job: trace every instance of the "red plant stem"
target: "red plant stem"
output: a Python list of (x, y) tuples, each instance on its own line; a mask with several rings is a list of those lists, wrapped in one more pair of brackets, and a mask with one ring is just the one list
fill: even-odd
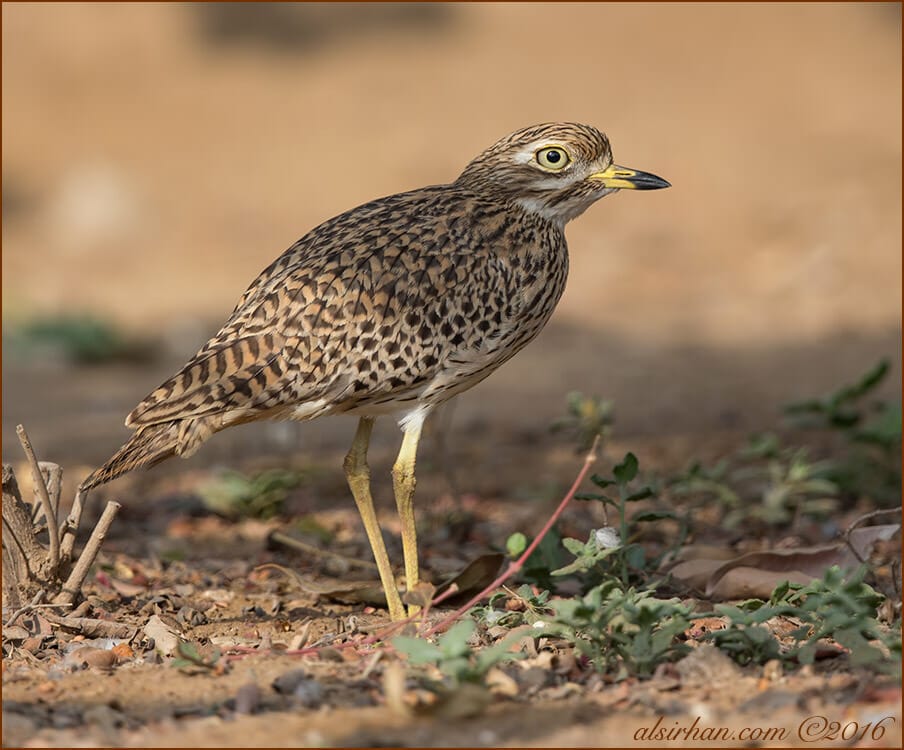
[(585, 478), (597, 455), (598, 435), (585, 458), (583, 466), (570, 488), (554, 512), (532, 542), (516, 560), (510, 563), (504, 572), (495, 580), (463, 606), (422, 634), (426, 637), (443, 631), (457, 620), (472, 607), (501, 586), (520, 570), (526, 561), (538, 546), (571, 501)]

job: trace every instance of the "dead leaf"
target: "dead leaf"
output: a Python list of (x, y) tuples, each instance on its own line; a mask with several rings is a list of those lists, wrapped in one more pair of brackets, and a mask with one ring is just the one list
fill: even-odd
[(867, 558), (873, 545), (879, 541), (889, 539), (899, 531), (901, 525), (889, 524), (855, 529), (849, 536), (849, 544), (843, 541), (819, 546), (751, 552), (726, 561), (722, 555), (709, 551), (712, 557), (696, 557), (679, 562), (668, 571), (673, 579), (697, 590), (704, 590), (709, 600), (716, 601), (751, 598), (768, 599), (775, 587), (784, 581), (805, 584), (822, 577), (827, 569), (835, 565), (844, 570), (854, 569), (860, 562), (857, 556)]
[(430, 604), (436, 593), (436, 587), (432, 584), (425, 581), (421, 581), (414, 587), (406, 591), (402, 598), (404, 604), (417, 606), (424, 608)]
[(307, 594), (333, 599), (345, 603), (361, 603), (382, 606), (387, 604), (380, 580), (342, 581), (335, 579), (316, 580), (285, 567), (271, 563), (267, 563), (260, 566), (255, 570), (268, 569), (277, 570), (293, 580), (298, 587)]
[(133, 597), (143, 593), (147, 592), (147, 585), (124, 581), (117, 578), (110, 577), (108, 583), (117, 593), (124, 597)]
[(53, 637), (42, 635), (30, 637), (22, 641), (21, 648), (26, 651), (33, 654), (37, 654), (42, 648), (45, 640), (49, 640)]
[(667, 572), (673, 580), (678, 581), (695, 591), (703, 591), (714, 572), (725, 564), (724, 558), (716, 559), (697, 558), (678, 563)]
[(143, 629), (144, 634), (153, 639), (155, 644), (155, 650), (159, 652), (164, 656), (170, 656), (174, 654), (181, 640), (181, 638), (177, 628), (166, 623), (158, 615), (154, 615), (149, 618)]
[(479, 556), (469, 563), (465, 568), (438, 587), (436, 593), (441, 594), (454, 585), (457, 587), (457, 593), (445, 600), (444, 604), (450, 606), (468, 601), (475, 594), (483, 590), (496, 579), (505, 557), (502, 553), (490, 553)]
[(4, 626), (2, 634), (4, 640), (14, 641), (22, 641), (30, 637), (30, 633), (26, 628), (16, 625), (12, 625), (8, 626)]
[(713, 601), (722, 601), (753, 598), (757, 599), (768, 600), (776, 587), (784, 581), (796, 584), (809, 584), (815, 577), (811, 574), (797, 570), (767, 570), (746, 566), (729, 568), (707, 587), (706, 594)]

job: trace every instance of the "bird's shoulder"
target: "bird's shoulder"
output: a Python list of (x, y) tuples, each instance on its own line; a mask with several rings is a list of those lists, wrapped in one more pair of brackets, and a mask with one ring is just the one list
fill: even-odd
[(427, 187), (376, 199), (331, 218), (312, 229), (287, 249), (259, 274), (240, 298), (224, 328), (224, 334), (233, 335), (259, 322), (278, 320), (281, 310), (302, 304), (340, 297), (362, 286), (366, 288), (395, 283), (400, 278), (440, 274), (451, 280), (455, 275), (451, 267), (480, 262), (496, 248), (508, 246), (505, 235), (520, 232), (509, 206), (461, 188), (453, 184)]

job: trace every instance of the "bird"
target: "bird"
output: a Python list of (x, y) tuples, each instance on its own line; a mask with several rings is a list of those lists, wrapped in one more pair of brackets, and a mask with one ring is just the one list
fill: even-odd
[(265, 419), (311, 420), (325, 415), (346, 414), (358, 417), (357, 428), (343, 467), (371, 546), (392, 621), (406, 616), (372, 500), (367, 452), (375, 418), (393, 415), (402, 431), (401, 447), (392, 469), (393, 489), (400, 521), (406, 587), (411, 590), (420, 580), (413, 502), (417, 448), (425, 418), (435, 407), (482, 381), (535, 338), (549, 320), (565, 288), (569, 262), (564, 226), (602, 197), (621, 190), (652, 190), (671, 186), (657, 175), (614, 164), (608, 136), (593, 126), (571, 122), (553, 122), (524, 127), (501, 139), (474, 158), (454, 181), (379, 198), (327, 220), (303, 236), (265, 268), (249, 286), (220, 330), (172, 377), (150, 393), (125, 419), (134, 434), (112, 457), (80, 484), (84, 492), (139, 467), (150, 467), (172, 456), (190, 457), (212, 435), (230, 426)]

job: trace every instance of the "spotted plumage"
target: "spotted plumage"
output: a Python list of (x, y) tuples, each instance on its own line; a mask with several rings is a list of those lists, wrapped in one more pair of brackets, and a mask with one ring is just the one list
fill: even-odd
[(382, 414), (397, 413), (404, 426), (421, 422), (431, 408), (482, 380), (534, 338), (548, 321), (564, 289), (569, 265), (563, 226), (603, 196), (619, 188), (662, 188), (668, 184), (648, 174), (613, 166), (608, 139), (593, 127), (570, 123), (553, 123), (522, 129), (501, 140), (472, 161), (454, 182), (377, 199), (322, 223), (290, 247), (255, 279), (219, 332), (175, 375), (145, 398), (125, 420), (136, 435), (81, 485), (85, 490), (139, 466), (153, 464), (173, 455), (189, 456), (213, 434), (229, 426), (258, 419), (309, 419), (328, 414), (348, 413), (371, 419)]

